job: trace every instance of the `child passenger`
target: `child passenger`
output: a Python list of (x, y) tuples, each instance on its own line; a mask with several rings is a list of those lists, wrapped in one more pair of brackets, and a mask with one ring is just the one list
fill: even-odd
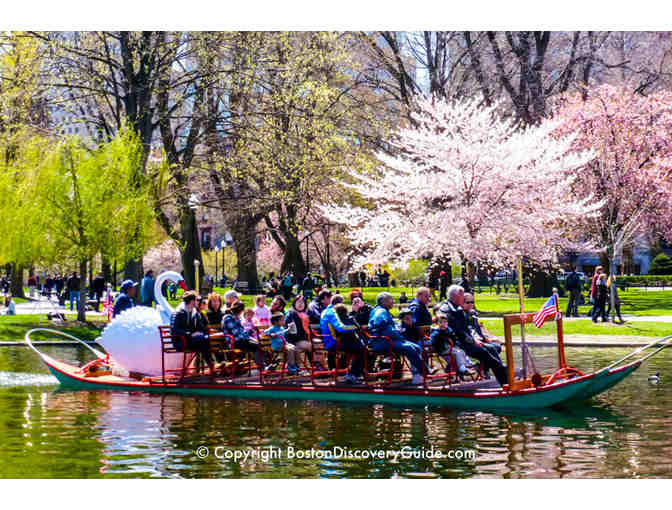
[(255, 317), (255, 312), (251, 309), (245, 309), (243, 313), (243, 319), (241, 323), (243, 327), (251, 337), (258, 340), (258, 332), (257, 325), (254, 321)]
[[(448, 325), (448, 317), (444, 314), (440, 313), (437, 315), (438, 329), (434, 329), (430, 337), (434, 351), (443, 357), (448, 364), (446, 367), (446, 372), (450, 372), (451, 360), (451, 353), (450, 344), (452, 344), (452, 338), (453, 332)], [(464, 351), (458, 347), (453, 345), (452, 350), (452, 356), (454, 356), (460, 378), (463, 380), (466, 375), (474, 375), (474, 372), (469, 368), (470, 363)]]
[(259, 326), (264, 327), (271, 325), (271, 314), (270, 310), (266, 306), (266, 296), (262, 295), (257, 295), (255, 298), (255, 303), (254, 314), (257, 322)]
[(290, 375), (295, 375), (299, 373), (298, 360), (298, 356), (301, 351), (299, 347), (285, 341), (285, 335), (289, 332), (289, 328), (284, 328), (284, 315), (281, 313), (274, 313), (271, 317), (271, 324), (273, 325), (264, 332), (266, 336), (270, 337), (271, 341), (271, 348), (277, 352), (285, 350), (287, 357), (287, 370)]

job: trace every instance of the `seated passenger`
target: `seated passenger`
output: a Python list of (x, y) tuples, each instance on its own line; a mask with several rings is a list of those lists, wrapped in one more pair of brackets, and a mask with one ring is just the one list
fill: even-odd
[(480, 323), (478, 313), (475, 308), (475, 303), (474, 296), (469, 293), (464, 293), (464, 310), (467, 317), (468, 326), (472, 332), (472, 336), (482, 342), (485, 347), (498, 356), (501, 351), (501, 345), (493, 335)]
[(285, 313), (286, 301), (281, 295), (276, 295), (273, 299), (271, 303), (270, 309), (269, 311), (271, 315), (278, 312)]
[(353, 297), (352, 302), (352, 309), (349, 314), (355, 321), (359, 326), (364, 326), (368, 327), (368, 324), (373, 308), (365, 302), (360, 294)]
[(414, 325), (412, 313), (410, 310), (403, 310), (397, 315), (400, 322), (400, 330), (403, 337), (407, 340), (422, 346), (426, 337), (421, 333), (420, 328)]
[(448, 299), (441, 304), (440, 311), (448, 317), (448, 325), (453, 331), (457, 340), (457, 344), (468, 356), (478, 359), (484, 370), (492, 370), (500, 385), (508, 384), (508, 376), (502, 361), (489, 350), (483, 346), (482, 342), (474, 339), (469, 329), (463, 307), (464, 301), (464, 288), (458, 285), (451, 285), (448, 290)]
[(347, 307), (344, 305), (340, 296), (333, 296), (332, 303), (336, 300), (336, 304), (332, 305), (335, 313), (340, 321), (345, 326), (353, 326), (357, 329), (353, 331), (343, 331), (337, 333), (339, 341), (339, 351), (349, 353), (353, 355), (352, 362), (346, 380), (348, 382), (356, 382), (363, 374), (363, 367), (365, 346), (360, 337), (358, 332), (359, 328), (357, 323), (348, 314)]
[[(328, 350), (334, 352), (339, 351), (348, 352), (354, 354), (353, 361), (345, 380), (350, 383), (356, 383), (358, 378), (362, 376), (362, 365), (364, 350), (364, 345), (356, 334), (358, 327), (351, 319), (345, 324), (334, 308), (337, 305), (342, 304), (344, 300), (341, 295), (336, 295), (331, 298), (331, 303), (322, 313), (320, 323), (320, 329), (324, 346)], [(334, 367), (334, 356), (330, 356), (330, 365), (333, 370)], [(347, 307), (344, 312), (347, 314)]]
[(132, 280), (128, 279), (121, 284), (119, 295), (115, 299), (113, 310), (113, 317), (115, 317), (125, 310), (134, 307), (135, 305), (133, 298), (135, 296), (137, 283)]
[[(258, 328), (257, 330), (258, 323), (255, 323), (255, 313), (253, 309), (246, 308), (243, 313), (243, 319), (241, 322), (244, 328), (252, 338), (258, 340)], [(270, 326), (270, 320), (269, 323)]]
[(263, 367), (263, 356), (262, 352), (259, 348), (258, 342), (252, 338), (242, 325), (240, 317), (246, 306), (240, 301), (236, 301), (232, 306), (225, 311), (222, 323), (222, 334), (231, 335), (234, 339), (233, 348), (248, 352), (255, 352), (255, 361), (259, 367)]
[(207, 320), (209, 325), (213, 325), (220, 326), (223, 318), (222, 303), (220, 295), (214, 292), (209, 294), (207, 304)]
[(431, 334), (430, 338), (432, 345), (434, 351), (445, 359), (447, 363), (446, 372), (450, 372), (451, 368), (451, 353), (450, 344), (453, 343), (452, 354), (455, 358), (459, 377), (463, 380), (465, 375), (472, 375), (475, 373), (469, 368), (470, 363), (464, 351), (458, 347), (454, 345), (454, 336), (453, 332), (448, 325), (448, 317), (440, 313), (437, 317), (438, 328), (434, 329)]
[(412, 313), (414, 325), (418, 327), (427, 326), (432, 326), (432, 317), (427, 307), (430, 301), (430, 289), (426, 287), (420, 287), (416, 293), (416, 296), (409, 305), (409, 309)]
[(270, 338), (271, 342), (271, 348), (277, 352), (284, 351), (287, 355), (287, 370), (290, 375), (295, 375), (299, 373), (298, 360), (300, 350), (294, 345), (286, 341), (285, 336), (288, 332), (288, 329), (284, 328), (284, 315), (280, 312), (276, 312), (271, 317), (271, 327), (265, 330), (264, 334)]
[(171, 328), (172, 342), (175, 349), (180, 352), (186, 349), (200, 352), (202, 356), (209, 368), (211, 377), (214, 376), (215, 368), (210, 353), (210, 343), (205, 332), (205, 320), (202, 320), (202, 315), (196, 310), (197, 296), (194, 291), (186, 291), (182, 297), (182, 302), (171, 316)]
[(271, 323), (270, 319), (271, 315), (270, 310), (266, 306), (266, 296), (262, 294), (255, 297), (255, 307), (253, 310), (254, 315), (259, 326), (262, 327), (268, 327)]
[(321, 316), (325, 309), (330, 305), (332, 296), (331, 290), (324, 289), (319, 292), (319, 294), (309, 303), (307, 311), (310, 321), (311, 326), (315, 326), (318, 330), (321, 323)]
[(421, 355), (421, 347), (404, 339), (400, 331), (396, 326), (392, 317), (389, 311), (394, 305), (394, 298), (389, 292), (380, 292), (376, 299), (377, 305), (374, 309), (369, 322), (369, 333), (373, 338), (369, 341), (369, 345), (374, 352), (381, 353), (388, 352), (389, 348), (388, 340), (376, 337), (389, 337), (393, 342), (393, 351), (400, 354), (404, 355), (410, 362), (413, 375), (412, 384), (420, 384), (424, 381), (422, 376), (423, 366)]
[[(292, 306), (285, 316), (285, 320), (288, 326), (289, 330), (286, 336), (286, 340), (290, 343), (295, 345), (301, 350), (311, 352), (309, 318), (306, 312), (306, 302), (303, 295), (297, 294), (292, 301)], [(291, 324), (295, 325), (293, 328)]]

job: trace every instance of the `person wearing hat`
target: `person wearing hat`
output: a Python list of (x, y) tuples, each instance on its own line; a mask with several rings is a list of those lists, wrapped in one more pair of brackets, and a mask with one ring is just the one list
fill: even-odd
[(119, 294), (115, 300), (113, 312), (113, 317), (115, 317), (123, 311), (130, 308), (134, 307), (135, 305), (133, 298), (135, 296), (137, 283), (130, 279), (126, 279), (121, 285)]

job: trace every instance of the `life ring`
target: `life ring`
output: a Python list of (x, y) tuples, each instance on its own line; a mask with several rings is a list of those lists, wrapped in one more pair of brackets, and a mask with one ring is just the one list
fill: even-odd
[(556, 379), (571, 378), (579, 376), (584, 376), (584, 373), (573, 367), (564, 367), (559, 369), (546, 381), (545, 385), (549, 385), (553, 383)]

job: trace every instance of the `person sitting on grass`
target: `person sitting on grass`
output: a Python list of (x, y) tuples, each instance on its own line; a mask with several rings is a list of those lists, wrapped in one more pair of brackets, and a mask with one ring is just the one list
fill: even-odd
[(193, 291), (188, 291), (183, 294), (181, 303), (172, 315), (170, 325), (173, 346), (177, 351), (181, 352), (186, 349), (200, 352), (200, 353), (210, 370), (210, 378), (214, 377), (215, 370), (210, 351), (210, 343), (205, 330), (205, 320), (200, 319), (201, 313), (196, 309), (197, 303), (197, 294)]
[(393, 352), (398, 353), (404, 356), (409, 360), (413, 376), (411, 384), (417, 385), (423, 383), (423, 364), (421, 354), (422, 351), (420, 346), (406, 340), (397, 327), (392, 316), (389, 311), (394, 305), (394, 298), (389, 292), (382, 292), (377, 295), (376, 301), (377, 305), (372, 314), (369, 323), (369, 332), (372, 338), (369, 340), (369, 344), (374, 352), (383, 354), (389, 351), (389, 343), (385, 336), (393, 341)]
[[(448, 318), (445, 314), (439, 313), (437, 317), (438, 328), (434, 329), (429, 337), (434, 351), (445, 359), (447, 363), (445, 370), (447, 373), (451, 371), (451, 358), (454, 357), (457, 367), (458, 375), (462, 381), (466, 375), (474, 376), (475, 372), (470, 368), (471, 364), (463, 350), (454, 345), (454, 334), (448, 324)], [(450, 347), (452, 344), (452, 353)]]
[(16, 315), (16, 307), (11, 295), (6, 295), (6, 296), (4, 300), (4, 305), (6, 308), (5, 312), (4, 310), (4, 315)]
[(280, 312), (276, 312), (271, 317), (271, 327), (265, 330), (264, 334), (270, 338), (271, 342), (271, 347), (273, 351), (278, 352), (284, 351), (287, 356), (287, 370), (290, 375), (296, 375), (299, 373), (298, 360), (299, 351), (296, 346), (286, 341), (285, 336), (288, 332), (288, 328), (284, 328), (284, 315)]

